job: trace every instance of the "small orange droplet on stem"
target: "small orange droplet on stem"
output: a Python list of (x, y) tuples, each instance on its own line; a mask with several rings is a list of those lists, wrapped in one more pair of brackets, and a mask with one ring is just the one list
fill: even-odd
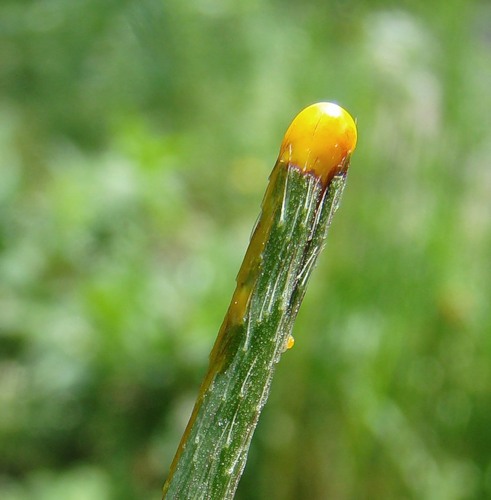
[(286, 348), (287, 350), (292, 348), (294, 346), (295, 342), (294, 337), (291, 335), (289, 335), (287, 339), (286, 346)]
[(357, 137), (357, 131), (355, 123), (350, 114), (337, 104), (324, 102), (311, 105), (304, 109), (296, 116), (287, 130), (283, 139), (278, 160), (283, 163), (294, 165), (304, 172), (309, 172), (319, 177), (326, 186), (333, 176), (347, 171), (350, 156), (356, 147)]

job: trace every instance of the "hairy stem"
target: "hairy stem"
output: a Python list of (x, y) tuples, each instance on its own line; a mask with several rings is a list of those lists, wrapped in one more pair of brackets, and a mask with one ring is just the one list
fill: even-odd
[[(304, 150), (305, 137), (297, 132), (295, 120), (287, 132), (264, 198), (261, 212), (237, 278), (237, 285), (230, 305), (210, 356), (209, 368), (202, 385), (192, 414), (171, 467), (170, 474), (164, 486), (164, 498), (211, 500), (229, 499), (233, 497), (245, 465), (249, 446), (262, 409), (267, 399), (275, 367), (282, 354), (291, 344), (291, 332), (312, 271), (325, 242), (327, 232), (344, 188), (351, 152), (354, 147), (353, 139), (346, 140), (345, 131), (328, 149), (327, 156), (333, 164), (322, 165), (324, 170), (320, 171), (318, 162), (319, 154), (311, 155), (319, 145), (311, 140), (319, 129), (325, 128), (326, 111), (322, 110), (318, 122), (309, 115), (310, 133), (308, 147)], [(343, 139), (351, 148), (338, 148)]]

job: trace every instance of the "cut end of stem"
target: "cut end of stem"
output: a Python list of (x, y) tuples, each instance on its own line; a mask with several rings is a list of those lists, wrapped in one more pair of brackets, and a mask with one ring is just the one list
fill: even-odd
[(292, 122), (285, 134), (280, 150), (279, 161), (288, 164), (293, 164), (305, 172), (310, 172), (320, 177), (323, 183), (327, 184), (333, 176), (347, 171), (350, 156), (356, 147), (357, 133), (355, 122), (349, 113), (337, 104), (325, 102), (321, 102), (309, 106), (301, 111)]

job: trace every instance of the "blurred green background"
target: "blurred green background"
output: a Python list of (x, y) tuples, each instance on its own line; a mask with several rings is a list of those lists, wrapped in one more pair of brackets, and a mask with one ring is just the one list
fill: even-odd
[(283, 356), (253, 442), (237, 499), (491, 499), (491, 5), (488, 1), (444, 0), (424, 1), (176, 0), (3, 0), (0, 6), (0, 494), (1, 500), (157, 499), (207, 365), (207, 358), (234, 288), (234, 282), (283, 133), (298, 110), (318, 100), (335, 100), (358, 119), (359, 143), (351, 165), (348, 187), (295, 327), (296, 347)]

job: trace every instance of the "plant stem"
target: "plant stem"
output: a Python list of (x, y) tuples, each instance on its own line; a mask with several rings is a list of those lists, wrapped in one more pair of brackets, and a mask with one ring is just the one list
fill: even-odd
[[(180, 499), (229, 499), (233, 497), (245, 465), (249, 446), (261, 411), (267, 399), (275, 366), (282, 354), (291, 344), (291, 333), (311, 272), (324, 245), (328, 229), (344, 188), (351, 153), (356, 141), (356, 132), (351, 117), (340, 108), (329, 108), (329, 114), (319, 104), (305, 109), (293, 122), (286, 134), (263, 201), (261, 213), (237, 278), (237, 287), (210, 356), (210, 364), (191, 417), (173, 462), (164, 490), (164, 498)], [(346, 116), (341, 116), (342, 131), (332, 129), (332, 112), (339, 109), (351, 119), (346, 125)], [(309, 109), (317, 114), (313, 117), (308, 114), (308, 127), (303, 116)], [(329, 125), (327, 143), (318, 145), (326, 140), (325, 120)], [(330, 161), (321, 159), (326, 153)]]

